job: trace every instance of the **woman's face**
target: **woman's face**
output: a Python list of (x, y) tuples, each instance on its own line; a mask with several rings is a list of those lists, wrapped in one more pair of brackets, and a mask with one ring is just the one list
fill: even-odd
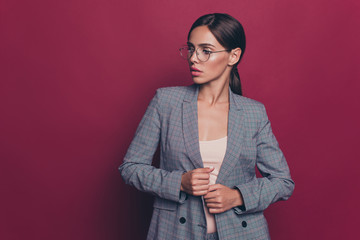
[[(228, 81), (230, 76), (232, 65), (228, 65), (231, 63), (230, 53), (225, 51), (221, 52), (211, 54), (209, 59), (205, 62), (201, 62), (197, 57), (195, 51), (189, 60), (189, 64), (192, 77), (195, 83), (200, 84), (209, 83), (213, 81), (219, 80), (222, 82)], [(188, 40), (188, 44), (196, 49), (201, 46), (206, 50), (215, 51), (224, 50), (225, 48), (217, 41), (215, 37), (210, 31), (207, 26), (200, 26), (193, 29)], [(199, 71), (195, 70), (191, 68), (197, 68)]]

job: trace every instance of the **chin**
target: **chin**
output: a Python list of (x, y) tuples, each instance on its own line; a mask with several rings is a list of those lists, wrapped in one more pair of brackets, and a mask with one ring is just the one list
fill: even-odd
[(202, 79), (198, 77), (193, 77), (192, 79), (194, 83), (198, 84), (202, 84), (207, 82), (207, 81)]
[(208, 84), (213, 81), (208, 79), (195, 78), (197, 77), (193, 78), (193, 82), (200, 85), (207, 84)]

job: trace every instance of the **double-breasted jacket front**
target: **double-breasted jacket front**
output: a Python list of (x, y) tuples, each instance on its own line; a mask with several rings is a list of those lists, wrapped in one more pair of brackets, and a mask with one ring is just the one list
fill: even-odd
[[(147, 239), (172, 239), (192, 240), (205, 239), (206, 231), (206, 220), (201, 197), (188, 194), (180, 190), (182, 173), (203, 167), (199, 146), (197, 104), (199, 85), (193, 84), (188, 86), (169, 87), (159, 88), (150, 103), (136, 131), (135, 135), (119, 168), (123, 179), (127, 183), (142, 191), (150, 193), (155, 196), (153, 213)], [(288, 200), (294, 189), (294, 182), (291, 178), (287, 163), (274, 135), (263, 104), (245, 97), (233, 93), (229, 86), (229, 98), (228, 133), (226, 153), (216, 182), (241, 191), (245, 206), (233, 208), (225, 212), (215, 215), (218, 234), (221, 240), (240, 239), (270, 239), (267, 222), (263, 214), (264, 210), (271, 204), (280, 200)], [(152, 164), (152, 158), (160, 143), (160, 168), (155, 168)], [(255, 165), (263, 177), (258, 178), (255, 173)]]

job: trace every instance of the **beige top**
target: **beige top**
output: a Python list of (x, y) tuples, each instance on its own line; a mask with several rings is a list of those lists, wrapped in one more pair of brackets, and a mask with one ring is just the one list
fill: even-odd
[[(212, 167), (216, 168), (210, 173), (210, 185), (215, 184), (218, 174), (226, 152), (227, 140), (227, 136), (219, 139), (207, 141), (199, 141), (201, 157), (202, 157), (204, 167)], [(212, 233), (217, 231), (215, 219), (213, 214), (209, 213), (208, 209), (203, 201), (203, 204), (206, 217), (207, 225), (207, 233)]]

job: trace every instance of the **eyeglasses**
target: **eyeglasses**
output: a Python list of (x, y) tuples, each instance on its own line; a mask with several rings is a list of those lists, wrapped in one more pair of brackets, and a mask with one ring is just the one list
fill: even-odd
[(195, 50), (195, 48), (190, 46), (184, 46), (179, 49), (180, 53), (180, 54), (185, 60), (189, 60), (192, 56), (194, 52), (196, 52), (196, 55), (199, 60), (199, 61), (204, 62), (208, 61), (212, 53), (216, 53), (226, 51), (231, 51), (227, 49), (216, 51), (212, 51), (205, 49), (208, 47), (199, 47)]

